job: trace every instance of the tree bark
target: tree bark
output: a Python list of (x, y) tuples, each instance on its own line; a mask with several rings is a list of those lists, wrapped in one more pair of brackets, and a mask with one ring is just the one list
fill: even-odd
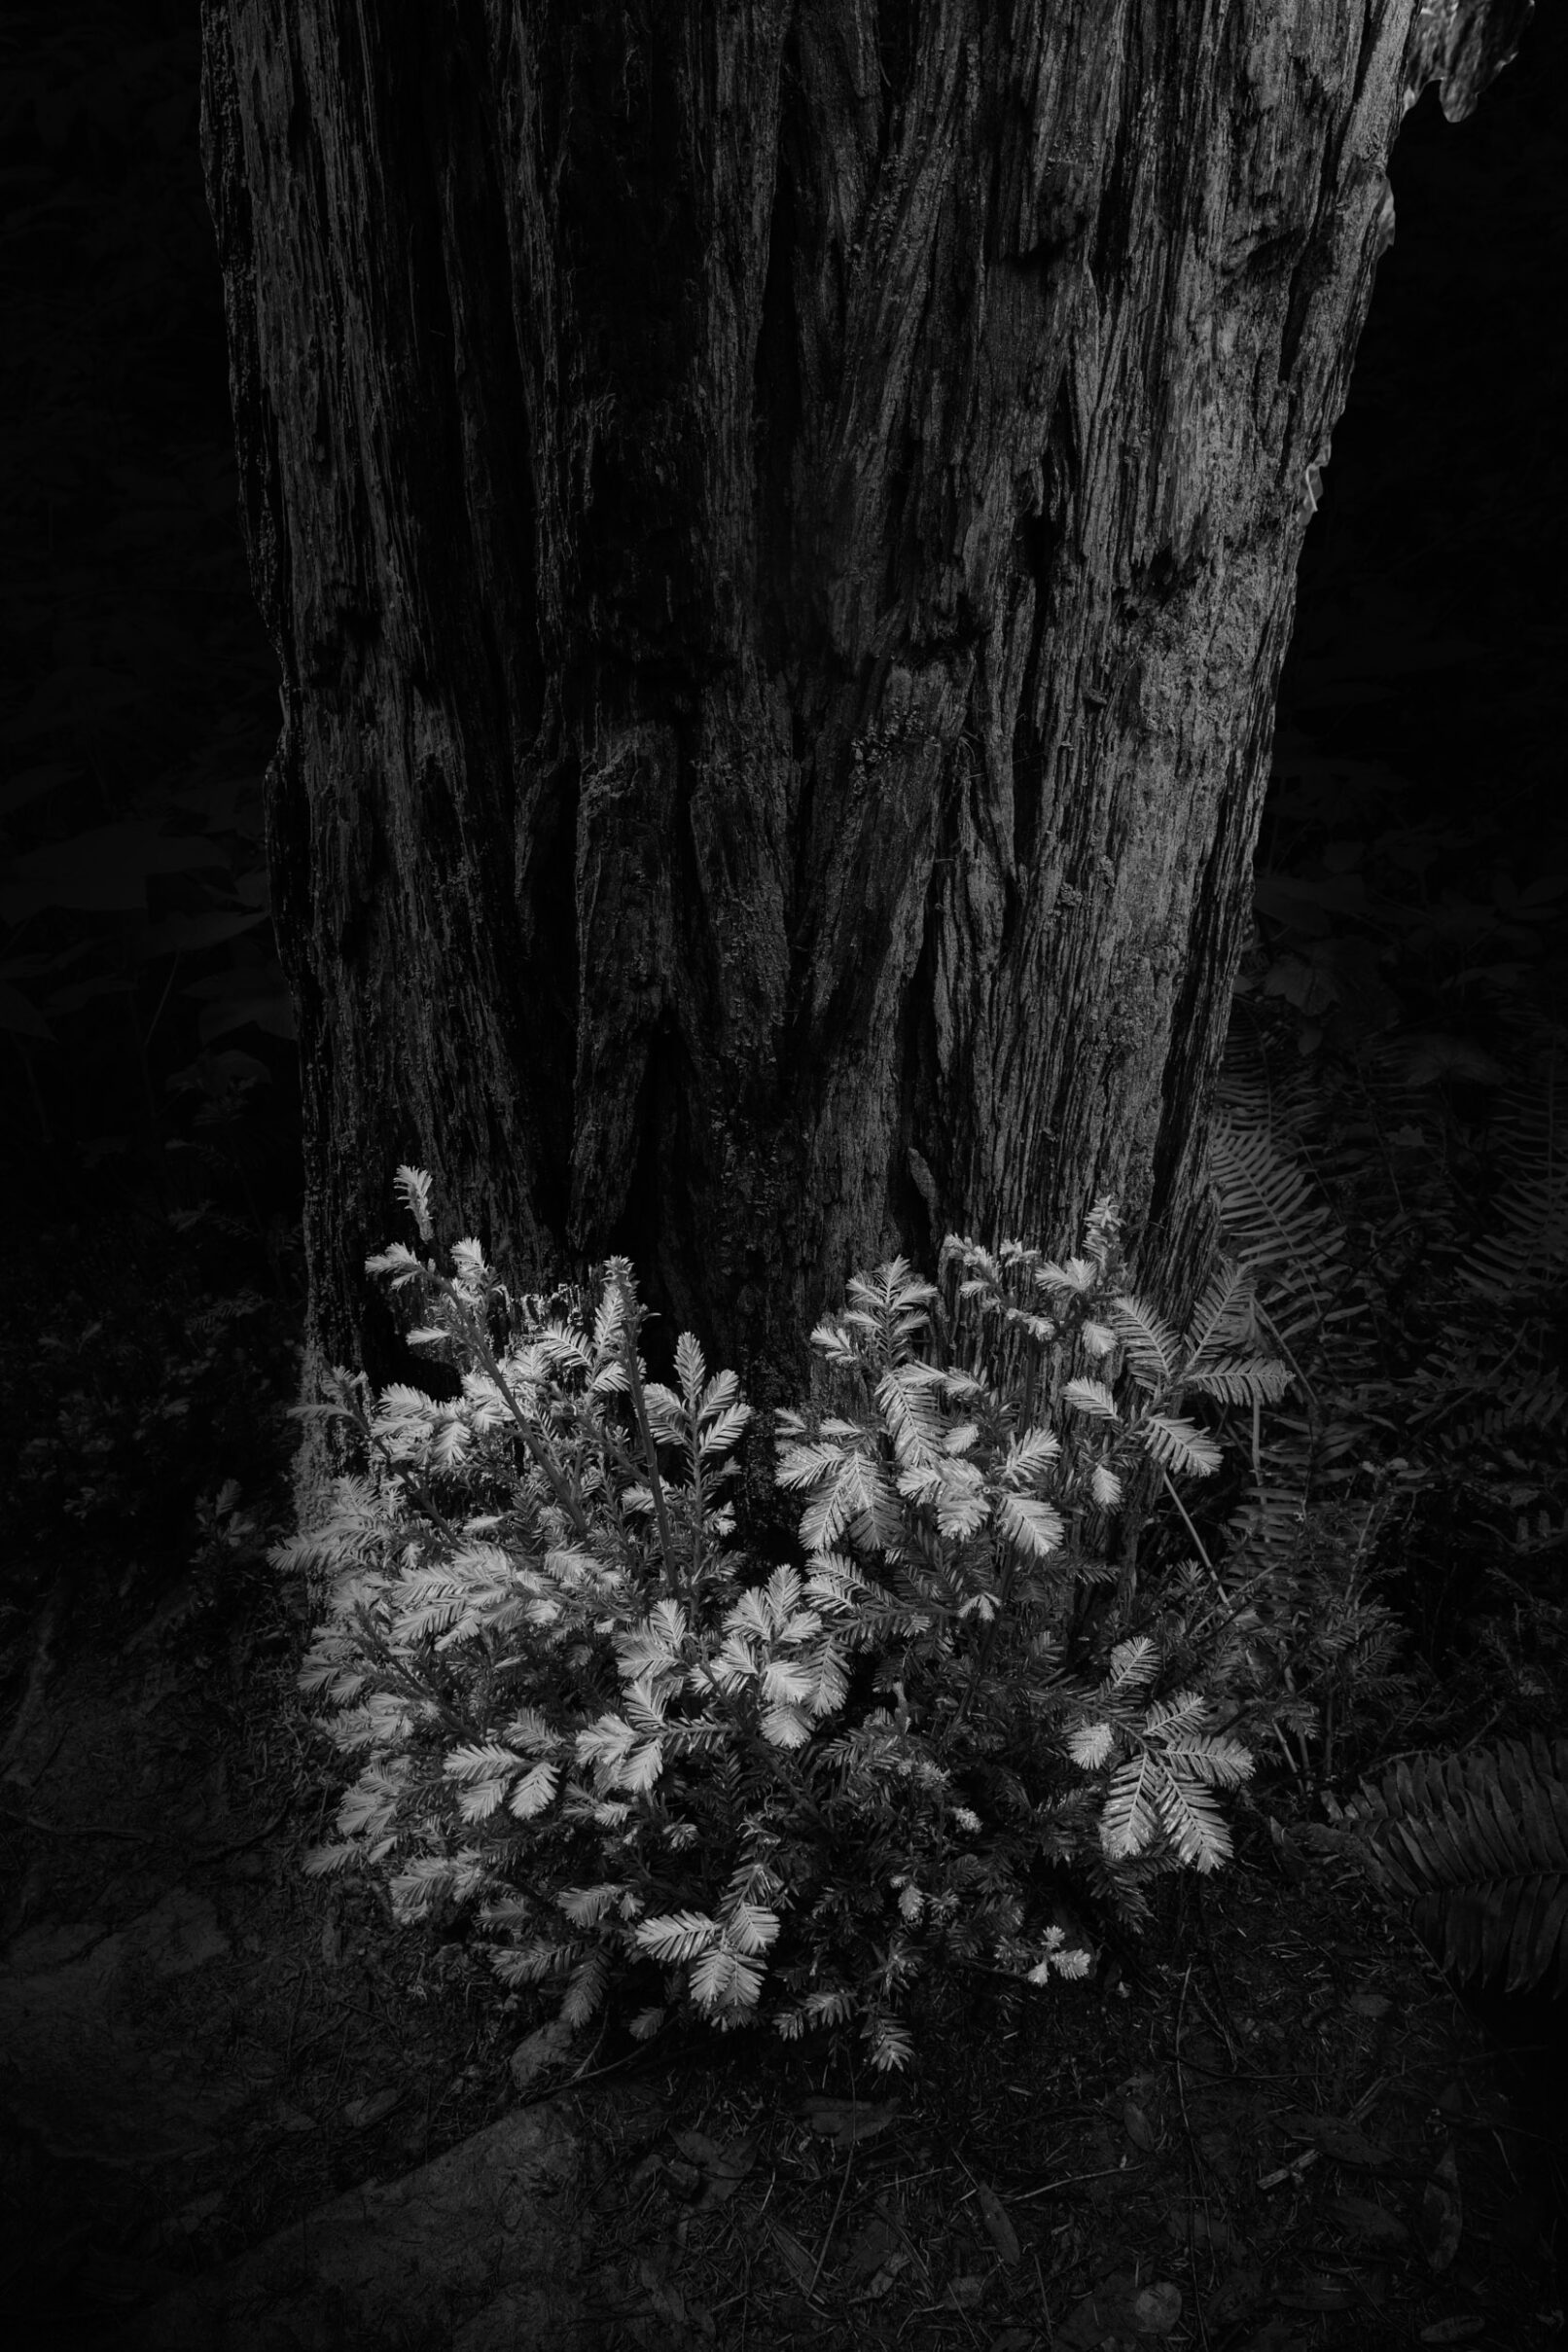
[(807, 1393), (809, 1330), (854, 1272), (901, 1249), (928, 1269), (947, 1229), (1059, 1244), (1107, 1190), (1139, 1234), (1138, 1270), (1179, 1312), (1204, 1269), (1203, 1122), (1227, 1023), (1302, 535), (1393, 213), (1385, 166), (1403, 111), (1430, 78), (1455, 117), (1514, 51), (1529, 0), (451, 0), (445, 10), (203, 0), (203, 152), (226, 288), (232, 384), (253, 580), (283, 668), (283, 725), (267, 790), (274, 919), (299, 1016), (306, 1146), (307, 1358), (389, 1372), (396, 1359), (362, 1259), (401, 1229), (389, 1180), (400, 1159), (430, 1167), (448, 1219), (526, 1290), (624, 1251), (671, 1341), (690, 1327), (762, 1407)]

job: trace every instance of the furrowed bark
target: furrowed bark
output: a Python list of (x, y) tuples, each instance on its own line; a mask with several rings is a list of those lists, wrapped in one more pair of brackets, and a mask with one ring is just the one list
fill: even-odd
[(1404, 108), (1433, 77), (1456, 117), (1511, 53), (1529, 12), (1520, 1), (1071, 0), (749, 0), (744, 7), (460, 0), (443, 13), (203, 0), (203, 150), (225, 280), (252, 571), (284, 670), (283, 726), (267, 787), (275, 926), (298, 1004), (306, 1116), (309, 1356), (389, 1373), (396, 1352), (360, 1267), (399, 1226), (389, 1181), (399, 1159), (433, 1169), (449, 1237), (472, 1231), (524, 1289), (624, 1251), (670, 1341), (689, 1327), (763, 1407), (806, 1393), (809, 1330), (854, 1272), (901, 1250), (930, 1270), (945, 1230), (1070, 1245), (1094, 1195), (1118, 1194), (1138, 1241), (1139, 1275), (1180, 1314), (1208, 1249), (1203, 1130), (1242, 934), (1299, 550), (1393, 214), (1385, 166)]

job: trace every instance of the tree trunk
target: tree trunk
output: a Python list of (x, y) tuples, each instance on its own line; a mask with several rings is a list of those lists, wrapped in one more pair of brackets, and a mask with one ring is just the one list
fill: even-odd
[(203, 0), (203, 151), (226, 287), (233, 399), (253, 579), (283, 667), (283, 726), (267, 787), (274, 922), (297, 1003), (305, 1110), (308, 1356), (388, 1374), (396, 1359), (362, 1259), (404, 1229), (389, 1181), (401, 1159), (434, 1171), (446, 1240), (470, 1231), (524, 1289), (624, 1251), (669, 1340), (691, 1327), (760, 1407), (807, 1394), (807, 1333), (852, 1273), (901, 1250), (929, 1270), (945, 1230), (1061, 1244), (1108, 1190), (1142, 1238), (1138, 1270), (1179, 1312), (1203, 1269), (1203, 1122), (1227, 1023), (1301, 543), (1393, 212), (1385, 166), (1404, 108), (1433, 77), (1454, 118), (1514, 50), (1529, 0), (453, 0), (444, 11)]

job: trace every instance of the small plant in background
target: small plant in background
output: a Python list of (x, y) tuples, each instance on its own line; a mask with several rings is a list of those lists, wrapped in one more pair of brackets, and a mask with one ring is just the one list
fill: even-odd
[[(942, 1252), (950, 1308), (900, 1260), (850, 1283), (848, 1311), (811, 1335), (846, 1393), (842, 1411), (780, 1414), (779, 1482), (803, 1496), (803, 1563), (762, 1576), (730, 1546), (734, 1516), (720, 1497), (750, 1410), (686, 1334), (675, 1352), (679, 1392), (648, 1381), (635, 1347), (642, 1314), (627, 1262), (610, 1261), (597, 1297), (512, 1302), (470, 1239), (455, 1246), (451, 1279), (397, 1244), (367, 1265), (421, 1293), (429, 1318), (409, 1338), (465, 1359), (461, 1395), (446, 1403), (339, 1371), (331, 1402), (296, 1409), (349, 1420), (365, 1447), (365, 1473), (338, 1479), (272, 1559), (306, 1580), (326, 1617), (301, 1675), (339, 1750), (368, 1759), (311, 1870), (362, 1865), (385, 1879), (399, 1922), (474, 1911), (504, 1982), (561, 1984), (563, 2021), (585, 2023), (620, 1977), (655, 1980), (631, 2031), (648, 2036), (683, 2006), (723, 2028), (767, 2015), (784, 2036), (857, 2019), (879, 2069), (907, 2063), (913, 2048), (904, 2009), (922, 1971), (973, 1962), (1038, 1984), (1087, 1966), (1041, 1911), (1064, 1872), (1138, 1921), (1152, 1877), (1182, 1865), (1212, 1871), (1230, 1851), (1216, 1795), (1251, 1770), (1234, 1724), (1271, 1713), (1230, 1671), (1248, 1655), (1220, 1615), (1207, 1639), (1187, 1620), (1177, 1679), (1157, 1595), (1139, 1594), (1137, 1536), (1155, 1497), (1216, 1468), (1219, 1448), (1180, 1408), (1187, 1391), (1260, 1406), (1280, 1396), (1289, 1374), (1250, 1345), (1250, 1283), (1222, 1266), (1182, 1340), (1123, 1286), (1118, 1216), (1107, 1200), (1090, 1215), (1082, 1255), (1057, 1264), (1014, 1243), (993, 1254), (951, 1236)], [(403, 1168), (398, 1184), (425, 1240), (432, 1238), (428, 1176)]]
[(1522, 1730), (1559, 1721), (1564, 1651), (1551, 1589), (1551, 1554), (1563, 1547), (1567, 1502), (1560, 1431), (1568, 1411), (1561, 1345), (1568, 1195), (1561, 1143), (1561, 1038), (1542, 1030), (1528, 1077), (1500, 1091), (1484, 1115), (1462, 1116), (1432, 1076), (1398, 1084), (1375, 1053), (1329, 1084), (1329, 1067), (1292, 1068), (1278, 1025), (1261, 1014), (1232, 1030), (1210, 1144), (1224, 1247), (1256, 1280), (1260, 1316), (1299, 1377), (1291, 1406), (1249, 1433), (1222, 1407), (1221, 1433), (1236, 1435), (1235, 1475), (1205, 1527), (1216, 1549), (1266, 1575), (1267, 1612), (1294, 1619), (1306, 1644), (1290, 1667), (1299, 1689), (1312, 1682), (1322, 1704), (1322, 1778), (1387, 1734), (1385, 1750), (1407, 1746), (1417, 1716), (1434, 1743), (1463, 1718), (1462, 1736), (1481, 1736), (1507, 1708)]

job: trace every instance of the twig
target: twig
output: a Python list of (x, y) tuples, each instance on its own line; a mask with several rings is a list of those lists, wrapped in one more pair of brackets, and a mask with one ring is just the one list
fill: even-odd
[(837, 2202), (819, 2252), (809, 2287), (805, 2290), (808, 2302), (814, 2295), (845, 2196), (854, 2158), (854, 2144), (851, 2140), (847, 2150), (845, 2165)]

